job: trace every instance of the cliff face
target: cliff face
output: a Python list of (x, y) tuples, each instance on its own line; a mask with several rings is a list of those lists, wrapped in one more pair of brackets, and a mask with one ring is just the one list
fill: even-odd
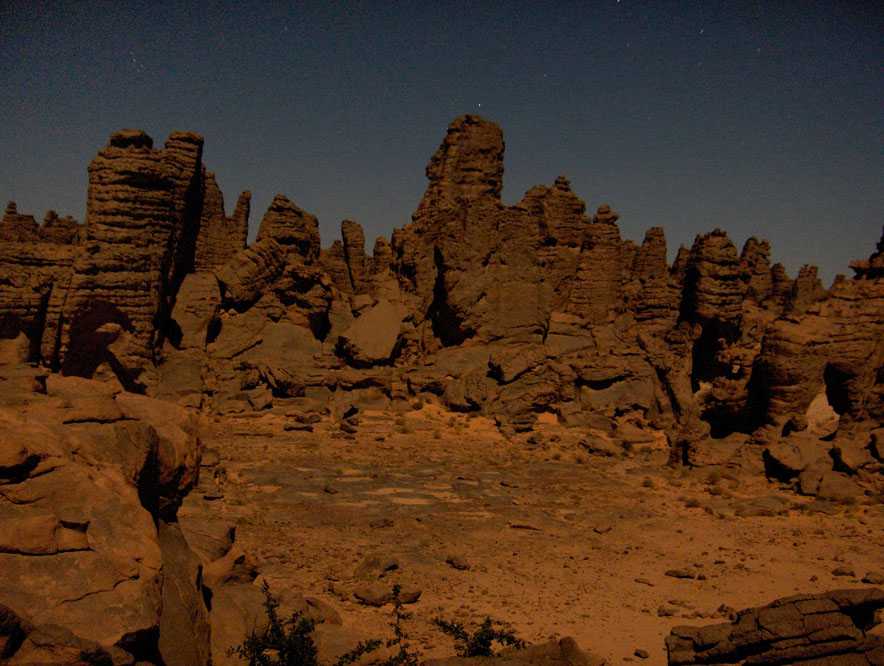
[(788, 436), (821, 394), (837, 414), (842, 432), (866, 432), (882, 413), (882, 270), (884, 239), (869, 259), (852, 263), (856, 276), (824, 289), (813, 267), (804, 267), (793, 282), (780, 264), (771, 265), (769, 243), (751, 237), (739, 252), (722, 229), (698, 236), (691, 248), (680, 248), (670, 267), (663, 228), (651, 227), (640, 245), (621, 238), (616, 211), (602, 204), (591, 217), (565, 177), (530, 189), (514, 207), (501, 203), (504, 137), (496, 124), (472, 115), (455, 118), (427, 167), (428, 186), (409, 224), (376, 241), (369, 257), (364, 231), (356, 221), (343, 220), (340, 239), (322, 250), (316, 218), (279, 193), (263, 216), (255, 243), (246, 248), (250, 195), (243, 192), (230, 218), (213, 173), (202, 164), (202, 137), (175, 132), (160, 150), (143, 131), (116, 132), (91, 165), (86, 225), (49, 213), (41, 226), (10, 203), (0, 225), (0, 308), (3, 338), (20, 341), (29, 359), (74, 375), (118, 378), (128, 389), (164, 395), (222, 413), (268, 402), (247, 397), (263, 391), (268, 398), (373, 387), (391, 397), (398, 392), (434, 394), (452, 409), (485, 411), (505, 429), (527, 430), (543, 413), (571, 426), (601, 428), (618, 436), (624, 426), (665, 429), (674, 446), (694, 447), (708, 435), (753, 434), (767, 443)]

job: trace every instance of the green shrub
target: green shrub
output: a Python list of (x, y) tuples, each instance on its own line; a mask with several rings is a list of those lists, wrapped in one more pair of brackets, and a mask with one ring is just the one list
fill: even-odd
[(447, 621), (440, 618), (433, 619), (433, 623), (444, 633), (455, 639), (457, 655), (463, 657), (492, 657), (497, 655), (493, 648), (495, 642), (501, 645), (518, 649), (526, 648), (526, 643), (517, 637), (513, 631), (503, 628), (499, 622), (487, 616), (475, 632), (471, 633), (460, 623)]

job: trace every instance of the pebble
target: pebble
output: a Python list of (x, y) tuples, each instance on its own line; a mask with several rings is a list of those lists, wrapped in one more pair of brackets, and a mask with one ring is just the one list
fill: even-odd
[(450, 565), (453, 568), (460, 571), (467, 570), (471, 568), (469, 563), (462, 557), (457, 555), (449, 555), (446, 559), (446, 563)]
[(696, 579), (697, 575), (693, 572), (685, 569), (670, 569), (665, 572), (665, 575), (671, 577), (681, 579)]

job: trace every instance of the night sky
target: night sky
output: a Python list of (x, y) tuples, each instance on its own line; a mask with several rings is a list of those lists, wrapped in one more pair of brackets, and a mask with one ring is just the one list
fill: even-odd
[(884, 220), (884, 13), (881, 2), (641, 2), (635, 0), (571, 3), (470, 2), (278, 3), (49, 2), (0, 0), (0, 195), (41, 218), (48, 207), (84, 220), (88, 163), (114, 129), (143, 127), (159, 146), (172, 129), (195, 130), (206, 136), (205, 162), (217, 175), (230, 212), (240, 189), (253, 190), (252, 236), (274, 193), (282, 192), (319, 217), (325, 246), (338, 237), (340, 220), (349, 217), (364, 224), (368, 241), (408, 222), (426, 184), (423, 169), (454, 116), (475, 112), (502, 125), (507, 143), (504, 202), (515, 203), (530, 186), (566, 175), (591, 209), (606, 201), (620, 212), (622, 235), (640, 241), (647, 226), (663, 225), (671, 248), (719, 225), (740, 246), (750, 234), (771, 239), (774, 259), (784, 262), (792, 276), (803, 262), (818, 264), (826, 281), (872, 251)]

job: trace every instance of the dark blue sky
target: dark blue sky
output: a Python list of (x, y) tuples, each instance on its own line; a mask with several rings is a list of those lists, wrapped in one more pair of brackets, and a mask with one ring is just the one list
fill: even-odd
[(766, 236), (793, 276), (801, 262), (818, 263), (826, 280), (872, 250), (884, 220), (884, 77), (884, 20), (880, 2), (679, 2), (615, 0), (600, 2), (422, 2), (322, 3), (49, 2), (0, 0), (0, 196), (39, 216), (49, 207), (84, 219), (88, 163), (111, 131), (123, 127), (143, 127), (160, 144), (172, 129), (196, 130), (206, 137), (205, 161), (217, 174), (230, 210), (240, 189), (253, 190), (253, 232), (274, 193), (280, 191), (319, 216), (325, 245), (338, 236), (339, 221), (348, 216), (363, 223), (369, 240), (407, 222), (425, 186), (424, 167), (452, 118), (468, 111), (501, 123), (507, 143), (504, 200), (515, 203), (527, 188), (565, 174), (591, 208), (608, 201), (620, 212), (623, 236), (640, 240), (646, 227), (664, 225), (671, 248), (719, 225), (740, 245), (750, 235)]

